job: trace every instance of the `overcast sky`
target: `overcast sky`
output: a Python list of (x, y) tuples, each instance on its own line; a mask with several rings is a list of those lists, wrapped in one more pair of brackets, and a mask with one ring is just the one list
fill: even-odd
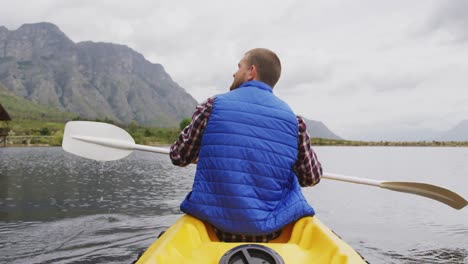
[(230, 85), (239, 60), (249, 48), (264, 47), (276, 51), (282, 61), (283, 75), (274, 90), (277, 95), (288, 102), (295, 112), (307, 118), (321, 121), (341, 137), (354, 139), (372, 136), (379, 137), (423, 130), (447, 130), (468, 117), (468, 0), (450, 0), (378, 1), (374, 0), (350, 1), (321, 0), (317, 1), (171, 1), (149, 0), (140, 1), (94, 0), (67, 1), (55, 0), (34, 1), (12, 0), (0, 0), (0, 24), (13, 31), (24, 23), (53, 22), (75, 42), (86, 41), (119, 43), (127, 45), (145, 56), (150, 62), (162, 64), (174, 80), (188, 91), (196, 100), (201, 101), (212, 95), (226, 91)]

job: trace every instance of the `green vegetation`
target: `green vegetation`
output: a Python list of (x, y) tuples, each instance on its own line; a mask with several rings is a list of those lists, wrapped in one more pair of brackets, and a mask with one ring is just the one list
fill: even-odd
[[(8, 139), (11, 144), (16, 145), (39, 145), (60, 146), (62, 141), (65, 122), (54, 122), (26, 120), (13, 120), (8, 123), (11, 131)], [(112, 123), (126, 130), (134, 139), (137, 144), (150, 145), (168, 145), (173, 143), (179, 135), (180, 131), (178, 128), (164, 128), (140, 126), (134, 121), (127, 125), (117, 124), (111, 120), (106, 119), (102, 120), (92, 120), (94, 121)], [(468, 147), (468, 142), (446, 142), (430, 141), (408, 142), (400, 142), (378, 141), (379, 142), (363, 141), (337, 140), (317, 138), (312, 138), (311, 141), (312, 146), (417, 146), (422, 147), (426, 146), (457, 147)], [(0, 127), (6, 126), (0, 123)]]
[(177, 138), (180, 132), (180, 130), (176, 128), (163, 128), (151, 127), (139, 126), (136, 122), (132, 121), (130, 125), (122, 127), (124, 129), (132, 136), (137, 144), (150, 145), (165, 145), (172, 144)]
[(191, 123), (191, 119), (189, 118), (185, 118), (180, 122), (179, 126), (180, 130), (182, 130), (188, 125)]
[(63, 132), (64, 124), (62, 123), (42, 121), (26, 120), (14, 120), (7, 123), (10, 130), (10, 134), (8, 138), (8, 142), (13, 145), (43, 145), (60, 146), (63, 136)]
[[(27, 120), (14, 120), (7, 123), (10, 130), (10, 134), (8, 138), (8, 144), (18, 146), (24, 145), (53, 146), (61, 146), (64, 130), (65, 123), (59, 122), (51, 122)], [(177, 138), (180, 131), (176, 128), (168, 128), (146, 127), (137, 125), (136, 122), (132, 122), (130, 125), (121, 127), (131, 134), (137, 144), (152, 145), (168, 145), (173, 143)], [(2, 124), (1, 126), (6, 126)]]
[(13, 120), (43, 120), (53, 122), (64, 122), (73, 119), (76, 115), (72, 113), (62, 111), (56, 108), (40, 105), (27, 100), (18, 96), (14, 95), (8, 91), (0, 85), (0, 102), (10, 115)]

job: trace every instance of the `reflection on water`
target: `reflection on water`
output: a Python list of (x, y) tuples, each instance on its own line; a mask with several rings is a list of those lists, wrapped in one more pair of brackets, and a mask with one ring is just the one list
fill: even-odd
[[(134, 260), (140, 251), (148, 247), (156, 238), (160, 232), (172, 224), (180, 215), (179, 204), (190, 189), (193, 181), (194, 166), (180, 168), (172, 166), (166, 156), (151, 153), (137, 152), (122, 160), (104, 163), (79, 158), (64, 152), (59, 148), (0, 148), (0, 263), (129, 263)], [(305, 196), (317, 211), (318, 217), (361, 253), (370, 263), (468, 263), (468, 209), (458, 211), (420, 197), (363, 186), (323, 180), (317, 187), (303, 189)], [(468, 182), (468, 148), (329, 148), (315, 148), (326, 171), (380, 179), (411, 180), (424, 181), (445, 186), (466, 197)], [(427, 166), (435, 160), (439, 166)]]

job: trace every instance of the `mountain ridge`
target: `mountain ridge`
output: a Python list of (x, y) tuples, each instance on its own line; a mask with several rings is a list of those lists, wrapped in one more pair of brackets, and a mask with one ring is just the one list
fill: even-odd
[[(93, 119), (108, 119), (123, 123), (137, 122), (143, 125), (166, 127), (177, 127), (183, 118), (191, 117), (197, 103), (195, 99), (174, 81), (161, 64), (148, 61), (143, 55), (125, 45), (103, 42), (83, 41), (75, 43), (56, 25), (46, 22), (24, 24), (14, 31), (0, 25), (0, 83), (4, 84), (6, 90), (15, 95), (37, 104), (68, 113), (74, 113), (82, 118)], [(327, 128), (322, 122), (305, 119), (311, 137), (341, 139)], [(28, 109), (36, 109), (37, 106), (28, 105)], [(15, 111), (23, 111), (14, 107)]]
[(145, 125), (168, 126), (176, 127), (183, 118), (190, 116), (197, 103), (195, 99), (176, 83), (172, 79), (165, 71), (162, 65), (149, 62), (139, 53), (126, 46), (110, 43), (86, 41), (75, 43), (71, 40), (56, 26), (50, 23), (24, 24), (16, 30), (0, 30), (0, 47), (4, 47), (0, 53), (0, 81), (13, 93), (34, 102), (76, 113), (86, 118), (108, 118), (124, 123), (135, 121)]

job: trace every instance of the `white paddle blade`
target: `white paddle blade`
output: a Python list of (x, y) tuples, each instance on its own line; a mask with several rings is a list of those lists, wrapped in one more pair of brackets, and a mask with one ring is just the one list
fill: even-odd
[(105, 123), (85, 121), (71, 121), (66, 124), (62, 144), (62, 148), (68, 152), (83, 157), (100, 161), (106, 161), (117, 160), (125, 157), (132, 153), (133, 147), (135, 144), (133, 139), (125, 130), (113, 125)]

